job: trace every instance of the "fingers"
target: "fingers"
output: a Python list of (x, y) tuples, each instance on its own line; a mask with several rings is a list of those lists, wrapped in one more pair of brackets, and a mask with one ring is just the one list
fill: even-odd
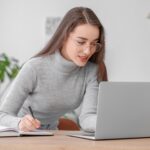
[(30, 131), (35, 130), (35, 129), (40, 127), (40, 123), (41, 124), (39, 120), (35, 119), (30, 115), (25, 115), (27, 116), (24, 116), (21, 120), (19, 124), (19, 129), (23, 131)]
[(38, 125), (37, 129), (38, 128), (41, 126), (41, 122), (39, 120), (35, 119), (36, 123)]
[(36, 119), (35, 119), (30, 115), (26, 115), (26, 120), (27, 122), (26, 123), (30, 125), (28, 126), (32, 125), (30, 126), (34, 126), (34, 128), (39, 128), (40, 126), (40, 121)]

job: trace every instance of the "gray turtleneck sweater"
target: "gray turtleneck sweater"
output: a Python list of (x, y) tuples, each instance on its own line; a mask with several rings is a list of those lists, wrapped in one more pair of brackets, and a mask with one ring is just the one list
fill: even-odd
[(89, 62), (83, 67), (79, 67), (72, 62), (67, 60), (61, 55), (59, 51), (56, 51), (54, 54), (43, 57), (39, 57), (33, 58), (26, 62), (13, 82), (2, 103), (0, 107), (0, 125), (3, 125), (11, 127), (18, 128), (18, 124), (21, 118), (25, 115), (30, 113), (28, 109), (29, 104), (32, 107), (35, 117), (41, 121), (41, 124), (50, 124), (50, 129), (57, 129), (58, 119), (64, 114), (75, 109), (82, 103), (81, 114), (80, 112), (79, 120), (80, 126), (85, 130), (89, 130), (94, 131), (96, 126), (96, 116), (97, 96), (98, 92), (97, 69), (97, 65)]

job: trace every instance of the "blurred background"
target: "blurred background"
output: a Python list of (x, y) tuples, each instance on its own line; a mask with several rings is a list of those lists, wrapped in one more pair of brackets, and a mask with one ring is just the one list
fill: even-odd
[[(0, 53), (5, 53), (9, 56), (18, 59), (20, 64), (22, 64), (39, 51), (43, 48), (47, 41), (51, 36), (53, 32), (51, 30), (54, 30), (58, 23), (67, 11), (73, 7), (78, 6), (82, 6), (89, 7), (94, 10), (97, 15), (101, 21), (105, 29), (106, 35), (106, 52), (105, 63), (107, 68), (108, 76), (109, 81), (150, 81), (150, 13), (150, 0), (83, 0), (16, 0), (0, 0)], [(51, 24), (53, 27), (51, 29)]]

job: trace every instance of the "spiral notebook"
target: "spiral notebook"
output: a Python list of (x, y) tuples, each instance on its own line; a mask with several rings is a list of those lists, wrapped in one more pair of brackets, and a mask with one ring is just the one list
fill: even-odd
[(9, 137), (14, 136), (50, 136), (54, 135), (54, 132), (53, 132), (49, 130), (42, 130), (38, 129), (31, 131), (26, 132), (24, 131), (17, 130), (16, 128), (12, 128), (4, 126), (1, 126), (0, 124), (0, 137), (5, 137), (9, 136), (7, 137), (11, 136)]

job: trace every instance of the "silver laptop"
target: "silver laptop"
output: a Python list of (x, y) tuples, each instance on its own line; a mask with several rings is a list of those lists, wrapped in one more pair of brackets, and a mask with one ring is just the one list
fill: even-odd
[(112, 139), (129, 138), (133, 138), (150, 137), (150, 82), (101, 82), (99, 86), (97, 115), (97, 119), (96, 132), (94, 133), (85, 133), (82, 131), (77, 132), (73, 132), (69, 135), (71, 136), (90, 139), (96, 140), (105, 139)]

